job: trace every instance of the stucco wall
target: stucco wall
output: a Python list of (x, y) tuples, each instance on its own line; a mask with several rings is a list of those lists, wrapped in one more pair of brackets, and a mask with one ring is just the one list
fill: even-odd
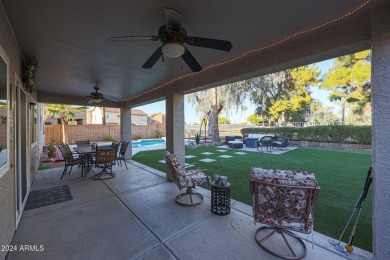
[[(10, 169), (4, 176), (0, 178), (0, 245), (8, 245), (11, 241), (16, 227), (15, 204), (15, 170), (13, 166), (14, 164), (14, 152), (10, 152)], [(9, 25), (7, 17), (2, 5), (0, 1), (0, 44), (8, 57), (9, 61), (9, 82), (12, 83), (15, 81), (15, 72), (20, 76), (21, 62), (21, 54), (15, 39), (11, 26)], [(9, 151), (14, 151), (14, 111), (11, 111), (9, 119), (10, 125), (10, 137), (9, 135), (10, 143)], [(0, 251), (0, 259), (5, 258), (6, 252)], [(12, 97), (15, 98), (15, 93), (14, 84), (12, 84)]]

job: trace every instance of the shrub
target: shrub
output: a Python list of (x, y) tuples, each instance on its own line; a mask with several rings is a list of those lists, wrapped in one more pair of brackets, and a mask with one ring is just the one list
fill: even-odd
[(105, 139), (105, 141), (113, 141), (113, 137), (111, 136), (106, 136)]
[(200, 134), (198, 131), (195, 135), (195, 140), (196, 144), (199, 144), (200, 142)]
[(315, 142), (349, 143), (363, 144), (366, 145), (371, 144), (371, 139), (372, 133), (371, 126), (352, 126), (333, 125), (329, 126), (314, 126), (299, 128), (287, 127), (265, 128), (245, 128), (241, 129), (242, 135), (246, 136), (249, 134), (256, 134), (281, 135), (290, 136), (290, 140), (299, 140)]
[(218, 120), (218, 124), (230, 124), (230, 120), (228, 120), (228, 119), (223, 117), (219, 117)]
[(156, 138), (162, 138), (162, 132), (161, 132), (157, 130), (156, 133)]
[(52, 138), (48, 146), (48, 150), (51, 152), (56, 152), (55, 140), (53, 139)]

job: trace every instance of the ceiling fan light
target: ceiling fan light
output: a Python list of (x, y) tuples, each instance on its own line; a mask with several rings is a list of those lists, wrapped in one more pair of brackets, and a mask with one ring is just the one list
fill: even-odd
[(94, 103), (98, 103), (102, 102), (102, 99), (98, 98), (92, 98), (92, 100)]
[(166, 42), (162, 47), (162, 51), (164, 55), (168, 57), (175, 58), (179, 57), (184, 54), (185, 50), (184, 46), (182, 44), (175, 42)]

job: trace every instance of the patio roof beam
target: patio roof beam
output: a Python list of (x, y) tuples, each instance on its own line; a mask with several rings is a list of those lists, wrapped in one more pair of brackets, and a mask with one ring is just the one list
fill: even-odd
[(87, 97), (83, 97), (71, 95), (67, 95), (55, 93), (45, 92), (41, 91), (37, 91), (37, 101), (40, 103), (66, 104), (71, 105), (89, 106), (108, 107), (117, 108), (121, 108), (121, 102), (115, 102), (104, 100), (102, 102), (91, 105), (88, 104), (89, 99)]

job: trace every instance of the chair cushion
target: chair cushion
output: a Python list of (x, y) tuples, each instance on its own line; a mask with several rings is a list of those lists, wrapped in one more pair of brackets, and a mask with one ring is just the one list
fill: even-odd
[(191, 180), (192, 184), (196, 186), (200, 186), (206, 184), (208, 184), (209, 180), (208, 176), (206, 176), (202, 170), (197, 169), (193, 169), (186, 172), (186, 176), (191, 178)]
[(172, 166), (178, 174), (185, 175), (185, 171), (178, 161), (176, 156), (173, 154), (167, 153), (167, 157), (169, 157), (169, 159), (171, 162)]
[(300, 221), (300, 222), (287, 219), (279, 218), (275, 218), (274, 216), (266, 214), (258, 214), (257, 218), (256, 219), (263, 224), (273, 226), (286, 227), (284, 228), (292, 229), (297, 231), (310, 233), (313, 229), (313, 219), (312, 214), (309, 215), (308, 220), (308, 225), (307, 230), (305, 226), (305, 221)]
[(304, 186), (317, 187), (318, 184), (313, 173), (305, 171), (285, 170), (271, 169), (267, 169), (259, 167), (252, 167), (251, 177), (252, 179), (271, 183), (284, 185), (295, 186)]

